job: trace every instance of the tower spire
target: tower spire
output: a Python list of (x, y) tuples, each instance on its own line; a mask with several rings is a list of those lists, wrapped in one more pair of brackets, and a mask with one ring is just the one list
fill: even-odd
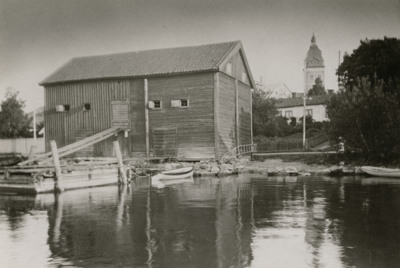
[(312, 45), (316, 45), (316, 39), (314, 33), (313, 34), (311, 40)]

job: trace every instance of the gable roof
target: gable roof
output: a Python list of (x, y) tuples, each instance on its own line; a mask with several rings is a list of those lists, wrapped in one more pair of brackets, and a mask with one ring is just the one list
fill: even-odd
[[(160, 49), (121, 53), (115, 54), (95, 56), (73, 58), (41, 82), (40, 85), (45, 85), (57, 83), (98, 79), (111, 78), (142, 77), (149, 76), (188, 73), (206, 71), (218, 71), (222, 63), (230, 56), (234, 53), (240, 50), (244, 54), (243, 48), (240, 41), (229, 42), (196, 46)], [(246, 62), (246, 69), (250, 72)], [(250, 82), (253, 86), (253, 81)]]
[[(281, 99), (277, 100), (276, 105), (277, 108), (283, 108), (303, 106), (303, 98), (301, 97), (297, 97), (299, 98), (295, 98)], [(324, 95), (318, 95), (309, 97), (306, 102), (307, 106), (314, 105), (323, 105), (327, 104), (333, 95), (334, 94), (328, 94)]]

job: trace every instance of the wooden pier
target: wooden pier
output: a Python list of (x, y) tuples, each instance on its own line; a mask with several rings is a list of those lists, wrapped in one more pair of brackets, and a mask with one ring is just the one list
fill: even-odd
[(63, 159), (61, 162), (59, 156), (65, 156), (84, 148), (113, 135), (119, 131), (119, 128), (113, 128), (70, 145), (58, 149), (54, 140), (50, 142), (52, 151), (44, 155), (33, 157), (15, 166), (0, 168), (0, 193), (12, 193), (33, 194), (53, 192), (61, 192), (65, 190), (100, 186), (114, 184), (125, 184), (129, 181), (127, 169), (124, 165), (118, 141), (114, 141), (114, 149), (116, 154), (116, 158), (81, 158)]

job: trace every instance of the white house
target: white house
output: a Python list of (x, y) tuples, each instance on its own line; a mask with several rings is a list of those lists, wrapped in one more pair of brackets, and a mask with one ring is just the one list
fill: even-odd
[[(326, 111), (326, 105), (332, 96), (332, 94), (327, 94), (325, 95), (321, 95), (309, 97), (306, 100), (306, 115), (310, 115), (314, 121), (320, 122), (325, 121), (329, 121)], [(295, 117), (297, 123), (303, 116), (303, 107), (304, 105), (302, 97), (298, 98), (279, 99), (276, 104), (277, 109), (282, 116), (288, 118)]]

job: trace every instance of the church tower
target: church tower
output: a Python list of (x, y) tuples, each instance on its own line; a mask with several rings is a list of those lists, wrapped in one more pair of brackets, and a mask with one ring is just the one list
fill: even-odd
[(311, 44), (304, 62), (304, 89), (305, 95), (312, 88), (315, 83), (316, 78), (320, 77), (323, 86), (325, 81), (324, 71), (325, 69), (324, 62), (321, 51), (318, 47), (316, 43), (316, 39), (314, 33), (311, 40)]

